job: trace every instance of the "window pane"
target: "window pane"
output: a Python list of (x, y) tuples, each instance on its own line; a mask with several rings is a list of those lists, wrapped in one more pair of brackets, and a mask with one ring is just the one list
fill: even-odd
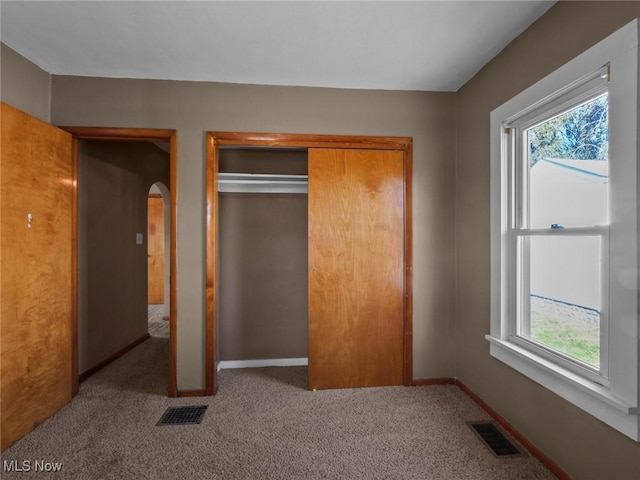
[(597, 236), (544, 236), (521, 238), (520, 245), (521, 258), (519, 275), (521, 279), (519, 305), (520, 318), (518, 334), (552, 349), (556, 350), (597, 368), (600, 364), (601, 259), (601, 238)]
[(552, 224), (567, 226), (582, 226), (603, 225), (608, 223), (608, 177), (609, 173), (608, 150), (608, 96), (605, 94), (525, 131), (525, 136), (528, 155), (528, 224), (529, 228), (550, 228)]

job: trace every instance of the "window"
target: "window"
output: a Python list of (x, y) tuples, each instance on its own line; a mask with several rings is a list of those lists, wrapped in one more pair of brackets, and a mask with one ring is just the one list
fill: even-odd
[(531, 115), (523, 115), (509, 121), (504, 140), (507, 144), (507, 167), (510, 171), (512, 199), (506, 207), (512, 221), (507, 230), (509, 241), (508, 259), (516, 287), (510, 307), (514, 321), (512, 340), (536, 353), (603, 384), (608, 382), (608, 323), (607, 308), (609, 271), (607, 259), (608, 213), (608, 64), (573, 86), (555, 101), (546, 102)]
[(638, 20), (634, 21), (492, 112), (491, 117), (491, 199), (492, 291), (490, 347), (492, 355), (639, 442), (640, 441), (638, 341), (638, 115)]

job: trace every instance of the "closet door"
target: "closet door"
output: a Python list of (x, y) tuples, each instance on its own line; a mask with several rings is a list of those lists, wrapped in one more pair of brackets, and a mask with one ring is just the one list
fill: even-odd
[(310, 389), (344, 388), (395, 385), (401, 385), (403, 381), (404, 255), (404, 164), (402, 151), (327, 149), (309, 149), (308, 171), (309, 175), (308, 203), (309, 207), (309, 317), (308, 381)]
[(0, 375), (1, 379), (1, 445), (2, 451), (72, 400), (72, 219), (73, 203), (72, 139), (71, 135), (3, 103), (0, 165), (1, 191), (1, 263), (2, 273), (0, 285), (1, 323)]

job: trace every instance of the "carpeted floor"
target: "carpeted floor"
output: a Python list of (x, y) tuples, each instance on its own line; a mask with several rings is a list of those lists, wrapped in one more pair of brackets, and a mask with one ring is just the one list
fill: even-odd
[(148, 306), (148, 319), (149, 333), (152, 337), (169, 338), (169, 321), (164, 319), (165, 310), (163, 304), (152, 304)]
[[(455, 386), (397, 387), (310, 392), (306, 390), (306, 367), (223, 370), (220, 374), (220, 388), (215, 398), (166, 398), (168, 343), (166, 321), (150, 329), (157, 334), (83, 383), (78, 394), (68, 406), (4, 452), (2, 478), (125, 479), (467, 479), (505, 480), (524, 479), (551, 479), (556, 478), (530, 455), (501, 459), (494, 457), (467, 426), (466, 421), (490, 419), (487, 415)], [(168, 406), (209, 405), (201, 425), (175, 426), (155, 426)], [(60, 473), (34, 472), (35, 461), (62, 463)], [(5, 461), (30, 461), (31, 472), (7, 472)]]

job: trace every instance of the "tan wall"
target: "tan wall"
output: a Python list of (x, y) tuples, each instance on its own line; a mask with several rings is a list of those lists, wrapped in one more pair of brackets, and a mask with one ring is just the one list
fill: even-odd
[(17, 53), (5, 44), (0, 44), (0, 97), (2, 101), (44, 121), (49, 122), (50, 118), (51, 86), (51, 75), (38, 67)]
[[(136, 142), (110, 142), (84, 141), (79, 158), (79, 225), (78, 250), (79, 267), (78, 284), (78, 338), (79, 374), (83, 373), (143, 336), (148, 332), (147, 297), (147, 196), (152, 184), (159, 181), (169, 185), (169, 161), (167, 153), (150, 143)], [(135, 236), (139, 231), (145, 236), (143, 245), (136, 245)]]
[(483, 337), (490, 331), (490, 261), (489, 198), (490, 112), (495, 108), (599, 41), (640, 14), (640, 2), (560, 2), (507, 47), (458, 92), (458, 149), (456, 173), (456, 263), (457, 373), (459, 378), (575, 479), (614, 479), (627, 480), (640, 478), (640, 444), (634, 442), (491, 357), (488, 343)]
[[(295, 358), (307, 357), (307, 278), (308, 210), (306, 194), (275, 194), (219, 193), (219, 286), (218, 335), (220, 360), (241, 360)], [(254, 173), (307, 174), (307, 152), (303, 151), (225, 149), (220, 151), (219, 159), (221, 172)]]
[(441, 93), (376, 91), (247, 85), (53, 76), (52, 122), (56, 124), (97, 126), (175, 128), (178, 132), (178, 337), (178, 389), (198, 389), (204, 387), (204, 334), (205, 212), (205, 132), (209, 130), (407, 136), (414, 137), (413, 225), (414, 235), (414, 378), (450, 377), (455, 375), (453, 307), (453, 237), (455, 93)]

